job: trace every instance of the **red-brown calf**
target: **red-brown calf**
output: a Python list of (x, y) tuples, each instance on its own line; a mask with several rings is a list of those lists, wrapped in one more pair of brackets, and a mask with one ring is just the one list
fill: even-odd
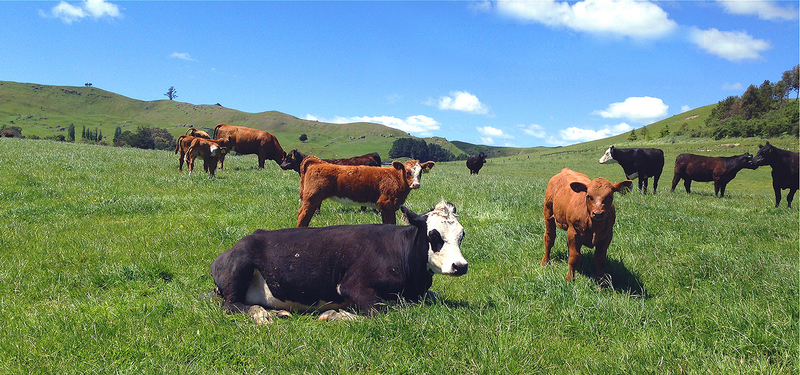
[[(275, 136), (269, 132), (250, 128), (223, 124), (217, 124), (214, 130), (214, 139), (221, 139), (230, 137), (230, 149), (241, 154), (256, 154), (258, 158), (259, 169), (263, 169), (266, 159), (274, 160), (279, 166), (286, 155)], [(225, 154), (219, 157), (219, 168), (223, 170)]]
[(211, 177), (215, 177), (215, 172), (218, 160), (227, 150), (229, 142), (229, 138), (216, 140), (201, 138), (194, 138), (186, 151), (186, 161), (190, 176), (194, 167), (195, 159), (198, 157), (203, 159), (205, 172), (209, 173)]
[(211, 138), (207, 132), (200, 130), (197, 129), (193, 127), (191, 127), (187, 130), (186, 135), (187, 135), (200, 138), (211, 139)]
[(603, 178), (589, 179), (586, 175), (565, 168), (550, 179), (546, 190), (543, 212), (546, 226), (544, 235), (545, 253), (541, 262), (544, 267), (550, 260), (550, 251), (554, 244), (556, 235), (556, 226), (567, 231), (567, 241), (569, 254), (567, 280), (574, 279), (574, 270), (581, 260), (580, 248), (584, 246), (595, 249), (594, 257), (596, 268), (597, 281), (600, 282), (604, 279), (607, 250), (613, 237), (613, 225), (615, 221), (615, 208), (613, 202), (613, 194), (624, 189), (629, 190), (633, 184), (630, 179), (613, 184)]
[(186, 160), (186, 152), (189, 148), (191, 144), (194, 140), (198, 138), (193, 136), (187, 135), (182, 135), (178, 137), (176, 143), (175, 154), (179, 154), (179, 170), (182, 171), (184, 161)]
[(314, 156), (307, 156), (300, 165), (300, 197), (302, 202), (298, 215), (297, 227), (307, 227), (312, 217), (325, 199), (331, 198), (342, 203), (356, 204), (376, 207), (381, 213), (383, 224), (396, 224), (395, 213), (405, 201), (410, 191), (420, 187), (420, 176), (423, 170), (429, 170), (436, 164), (431, 161), (421, 163), (417, 160), (409, 160), (404, 164), (394, 160), (390, 168), (366, 166), (344, 166), (329, 164)]

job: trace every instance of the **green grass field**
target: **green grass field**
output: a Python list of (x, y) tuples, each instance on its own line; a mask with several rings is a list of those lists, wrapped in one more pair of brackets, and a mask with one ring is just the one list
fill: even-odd
[[(725, 198), (714, 198), (712, 184), (695, 182), (690, 196), (681, 187), (669, 193), (674, 158), (680, 151), (723, 156), (755, 151), (759, 140), (702, 140), (646, 145), (665, 149), (667, 161), (657, 195), (630, 194), (616, 197), (617, 219), (608, 265), (614, 288), (600, 290), (594, 283), (592, 249), (584, 249), (584, 260), (574, 282), (566, 282), (566, 235), (559, 231), (551, 265), (542, 268), (543, 242), (542, 202), (548, 178), (565, 167), (616, 182), (624, 176), (619, 165), (599, 165), (597, 160), (608, 145), (600, 142), (491, 159), (478, 176), (470, 176), (463, 162), (437, 163), (405, 205), (423, 213), (443, 197), (456, 205), (466, 232), (461, 251), (470, 263), (469, 273), (459, 278), (435, 277), (433, 288), (441, 299), (430, 305), (399, 304), (377, 318), (323, 324), (305, 313), (261, 327), (244, 315), (227, 315), (219, 309), (219, 301), (208, 296), (214, 289), (208, 267), (215, 257), (256, 228), (273, 229), (295, 226), (298, 206), (298, 175), (269, 162), (263, 171), (252, 156), (229, 157), (215, 180), (200, 172), (190, 176), (177, 170), (177, 156), (170, 152), (15, 139), (0, 140), (0, 373), (325, 373), (459, 374), (520, 373), (798, 373), (800, 238), (798, 206), (775, 208), (769, 167), (743, 171), (728, 185)], [(380, 222), (379, 215), (326, 201), (311, 226)], [(772, 140), (777, 146), (797, 151), (797, 139)]]

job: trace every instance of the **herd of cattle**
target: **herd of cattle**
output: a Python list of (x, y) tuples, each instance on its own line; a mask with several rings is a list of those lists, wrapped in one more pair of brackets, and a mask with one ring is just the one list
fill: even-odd
[[(430, 212), (419, 215), (403, 206), (411, 190), (419, 188), (421, 175), (435, 166), (433, 161), (394, 161), (389, 168), (382, 168), (380, 156), (376, 153), (345, 159), (322, 159), (293, 150), (285, 154), (275, 136), (265, 131), (223, 124), (215, 126), (213, 136), (193, 128), (178, 138), (175, 153), (180, 154), (179, 167), (182, 171), (184, 160), (191, 174), (196, 158), (202, 158), (206, 172), (214, 176), (217, 165), (223, 170), (225, 153), (257, 154), (260, 169), (269, 158), (286, 170), (294, 170), (300, 174), (300, 202), (297, 227), (268, 231), (260, 229), (240, 240), (211, 264), (211, 274), (226, 311), (247, 313), (258, 323), (272, 322), (272, 317), (290, 317), (289, 311), (324, 311), (319, 320), (351, 319), (355, 316), (344, 310), (350, 306), (370, 316), (385, 308), (383, 301), (401, 299), (417, 301), (436, 297), (430, 289), (433, 274), (456, 276), (466, 275), (468, 264), (459, 250), (465, 229), (458, 223), (455, 205), (442, 199)], [(546, 188), (543, 212), (545, 224), (543, 266), (549, 263), (557, 226), (567, 232), (568, 256), (567, 280), (573, 279), (576, 266), (580, 263), (582, 245), (593, 249), (598, 284), (605, 286), (606, 253), (612, 239), (615, 219), (613, 193), (631, 190), (633, 178), (639, 178), (639, 191), (646, 194), (649, 177), (653, 177), (653, 195), (664, 166), (664, 151), (651, 148), (622, 149), (611, 146), (599, 160), (602, 164), (619, 163), (627, 179), (613, 184), (604, 178), (589, 179), (586, 175), (566, 168), (551, 178)], [(789, 189), (786, 202), (789, 207), (798, 188), (798, 153), (777, 148), (767, 142), (754, 157), (748, 153), (730, 157), (710, 157), (683, 153), (676, 158), (672, 189), (683, 179), (688, 194), (692, 181), (714, 182), (715, 195), (724, 196), (726, 186), (742, 168), (754, 169), (764, 165), (771, 165), (777, 208), (780, 202), (782, 189)], [(376, 208), (381, 212), (382, 224), (343, 225), (315, 228), (308, 227), (312, 217), (326, 199)], [(471, 174), (477, 174), (487, 160), (483, 152), (466, 160)], [(396, 227), (395, 215), (399, 208), (411, 225)]]

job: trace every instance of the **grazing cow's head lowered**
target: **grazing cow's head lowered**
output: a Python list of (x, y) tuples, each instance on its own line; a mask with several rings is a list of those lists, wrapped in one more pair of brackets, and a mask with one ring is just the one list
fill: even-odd
[(590, 215), (591, 219), (599, 221), (605, 219), (606, 208), (613, 206), (613, 198), (615, 192), (627, 192), (633, 183), (629, 180), (622, 181), (614, 184), (603, 178), (596, 178), (588, 184), (578, 181), (570, 183), (570, 187), (574, 192), (579, 193), (586, 192), (586, 204), (587, 210)]
[(420, 228), (426, 228), (429, 243), (428, 256), (428, 270), (435, 274), (442, 274), (454, 276), (460, 276), (467, 273), (468, 265), (460, 250), (460, 245), (464, 235), (464, 229), (458, 221), (455, 206), (443, 199), (428, 214), (418, 215), (403, 206), (400, 208), (411, 224)]

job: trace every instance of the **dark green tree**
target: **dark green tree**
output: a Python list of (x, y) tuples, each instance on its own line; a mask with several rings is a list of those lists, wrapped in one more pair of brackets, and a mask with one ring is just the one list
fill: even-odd
[(70, 142), (74, 142), (75, 140), (75, 127), (73, 123), (71, 123), (68, 128), (68, 138), (67, 138)]
[(304, 133), (300, 135), (299, 139), (301, 142), (305, 142), (308, 138), (307, 134)]
[(178, 97), (177, 92), (177, 90), (173, 87), (175, 86), (170, 86), (170, 87), (167, 92), (167, 93), (163, 94), (169, 98), (169, 100), (173, 100)]

